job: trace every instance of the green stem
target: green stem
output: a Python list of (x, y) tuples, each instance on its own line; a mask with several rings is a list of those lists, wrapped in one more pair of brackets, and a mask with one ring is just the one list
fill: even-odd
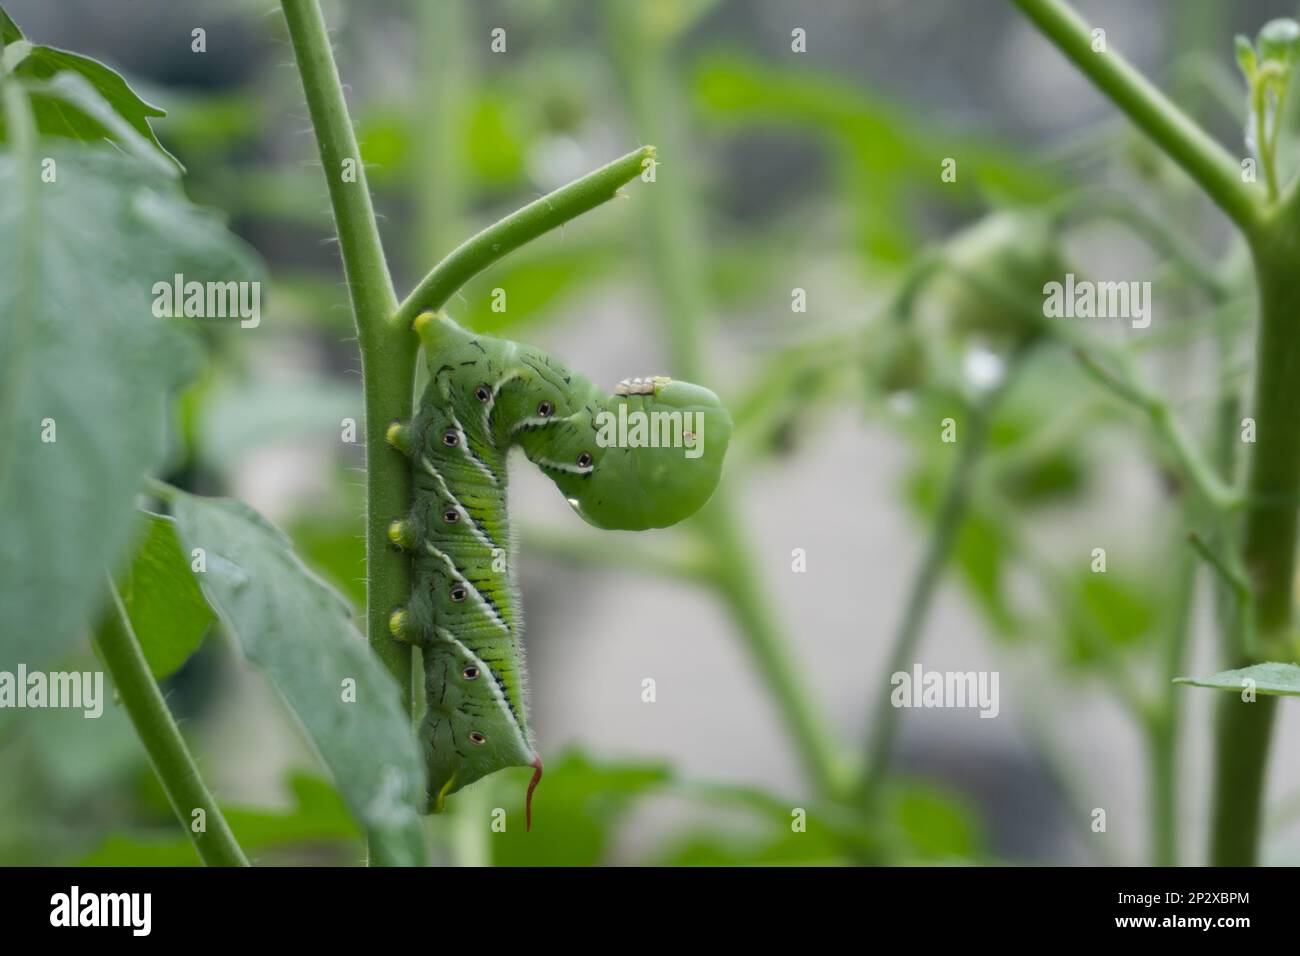
[(1212, 200), (1244, 231), (1253, 231), (1260, 222), (1263, 205), (1260, 197), (1241, 181), (1239, 162), (1113, 49), (1094, 53), (1091, 27), (1064, 0), (1012, 0), (1039, 29), (1103, 92), (1203, 188)]
[[(886, 674), (907, 671), (913, 662), (935, 592), (968, 510), (975, 472), (986, 446), (990, 423), (997, 405), (1013, 382), (1023, 357), (1023, 350), (1012, 357), (1002, 380), (982, 397), (972, 409), (958, 442), (957, 456), (947, 480), (923, 558), (912, 581), (902, 616), (893, 639)], [(899, 710), (892, 705), (890, 693), (883, 691), (878, 694), (868, 736), (867, 757), (860, 786), (869, 807), (880, 793), (893, 753), (898, 725)]]
[[(206, 786), (155, 681), (132, 629), (128, 616), (110, 579), (109, 592), (111, 603), (97, 630), (96, 642), (135, 730), (144, 746), (156, 774), (178, 819), (204, 863), (209, 866), (249, 866), (248, 862), (229, 827), (215, 799)], [(195, 810), (203, 810), (205, 830), (195, 833), (192, 823)]]
[(410, 464), (384, 440), (387, 423), (410, 417), (418, 339), (406, 330), (395, 330), (386, 321), (397, 305), (378, 231), (364, 170), (318, 0), (282, 0), (282, 7), (301, 76), (333, 210), (360, 348), (366, 436), (366, 523), (367, 587), (366, 632), (369, 646), (397, 681), (409, 713), (412, 685), (410, 648), (394, 640), (387, 626), (390, 611), (408, 598), (411, 588), (409, 560), (389, 545), (387, 523), (408, 510), (412, 488)]
[(1165, 401), (1141, 382), (1133, 371), (1127, 354), (1120, 350), (1109, 349), (1109, 358), (1123, 370), (1117, 374), (1104, 366), (1087, 349), (1076, 346), (1074, 353), (1084, 371), (1092, 378), (1122, 399), (1143, 411), (1162, 443), (1175, 460), (1182, 475), (1216, 514), (1225, 514), (1239, 507), (1243, 501), (1242, 495), (1222, 481), (1219, 475), (1202, 453), (1196, 443), (1186, 432)]
[[(1294, 267), (1298, 254), (1296, 221), (1287, 216), (1275, 219), (1252, 243), (1260, 300), (1253, 410), (1257, 434), (1248, 463), (1247, 492), (1250, 504), (1244, 523), (1242, 553), (1254, 589), (1254, 642), (1242, 626), (1229, 636), (1226, 649), (1230, 668), (1273, 659), (1289, 660), (1294, 652), (1290, 633), (1297, 525), (1296, 502), (1300, 489), (1300, 425), (1295, 410), (1300, 407), (1300, 336), (1295, 333), (1300, 312), (1300, 286)], [(1276, 699), (1264, 696), (1246, 703), (1236, 694), (1225, 694), (1218, 700), (1215, 785), (1212, 816), (1211, 862), (1216, 865), (1252, 865), (1257, 863), (1269, 746), (1276, 709)]]
[[(1300, 424), (1294, 410), (1300, 406), (1300, 338), (1294, 326), (1300, 314), (1300, 280), (1296, 279), (1294, 265), (1300, 255), (1300, 201), (1295, 190), (1272, 210), (1240, 182), (1235, 161), (1116, 54), (1092, 54), (1088, 26), (1061, 0), (1013, 0), (1055, 44), (1184, 169), (1239, 226), (1251, 244), (1260, 302), (1253, 409), (1257, 432), (1248, 467), (1242, 553), (1254, 591), (1254, 643), (1239, 614), (1225, 639), (1225, 655), (1233, 668), (1275, 657), (1288, 659), (1293, 649), (1290, 635), (1297, 524), (1296, 503), (1300, 495)], [(1235, 695), (1222, 695), (1218, 703), (1210, 859), (1215, 865), (1252, 865), (1257, 861), (1267, 761), (1277, 701), (1267, 696), (1247, 704)]]
[(483, 230), (457, 247), (429, 272), (393, 315), (389, 326), (407, 334), (412, 321), (424, 310), (438, 310), (473, 276), (518, 248), (586, 212), (620, 195), (620, 189), (641, 174), (647, 162), (655, 159), (655, 146), (644, 146), (537, 200)]
[(1213, 304), (1222, 305), (1231, 297), (1232, 289), (1216, 271), (1215, 267), (1188, 241), (1176, 225), (1135, 206), (1131, 198), (1116, 194), (1099, 193), (1089, 190), (1068, 198), (1055, 214), (1058, 220), (1067, 220), (1076, 225), (1087, 220), (1108, 219), (1129, 229), (1156, 251), (1165, 255), (1183, 278), (1203, 290)]

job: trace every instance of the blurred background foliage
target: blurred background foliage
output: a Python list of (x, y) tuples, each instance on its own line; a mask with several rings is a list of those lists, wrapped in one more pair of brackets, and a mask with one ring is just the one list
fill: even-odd
[[(1068, 268), (1109, 278), (1154, 278), (1158, 315), (1147, 336), (1100, 323), (1087, 331), (1128, 354), (1207, 441), (1243, 384), (1249, 282), (1223, 223), (1167, 163), (1109, 112), (1006, 5), (995, 0), (790, 5), (770, 0), (655, 0), (634, 15), (635, 55), (611, 5), (564, 0), (380, 0), (325, 4), (399, 290), (474, 229), (652, 137), (639, 121), (629, 60), (657, 57), (652, 108), (678, 128), (680, 152), (663, 151), (658, 176), (686, 183), (709, 358), (740, 431), (728, 491), (766, 555), (754, 563), (766, 579), (788, 572), (789, 541), (836, 540), (834, 526), (789, 539), (760, 532), (800, 524), (798, 499), (753, 498), (745, 486), (784, 470), (803, 475), (838, 510), (905, 515), (876, 522), (882, 541), (856, 542), (847, 576), (889, 603), (866, 610), (839, 585), (812, 586), (778, 615), (800, 634), (796, 658), (823, 657), (818, 635), (839, 634), (814, 672), (839, 688), (811, 702), (832, 711), (838, 778), (826, 793), (785, 758), (744, 775), (699, 773), (735, 736), (708, 732), (728, 693), (698, 682), (699, 710), (656, 748), (612, 748), (570, 733), (556, 755), (549, 716), (606, 674), (572, 670), (563, 654), (583, 652), (569, 613), (612, 574), (642, 586), (638, 544), (607, 546), (549, 520), (526, 525), (525, 597), (539, 734), (548, 757), (533, 832), (491, 833), (483, 822), (497, 806), (519, 819), (526, 773), (504, 772), (461, 794), (428, 831), (439, 862), (467, 864), (786, 864), (1196, 861), (1200, 854), (1206, 719), (1185, 709), (1165, 678), (1212, 657), (1205, 602), (1190, 599), (1197, 570), (1180, 531), (1188, 499), (1157, 435), (1081, 370), (1067, 346), (1037, 332), (1016, 301), (1040, 302), (1042, 279)], [(206, 358), (173, 407), (166, 479), (186, 489), (247, 499), (287, 529), (304, 559), (358, 607), (363, 603), (360, 446), (338, 442), (344, 419), (362, 420), (356, 349), (322, 179), (280, 18), (266, 2), (11, 0), (5, 6), (31, 37), (104, 59), (168, 114), (154, 129), (185, 168), (188, 196), (220, 212), (267, 263), (267, 316), (256, 335), (201, 329)], [(121, 710), (111, 706), (98, 723), (72, 716), (0, 723), (0, 860), (10, 863), (195, 864)], [(361, 835), (292, 723), (213, 626), (198, 651), (166, 668), (165, 692), (255, 862), (354, 864), (362, 859)], [(469, 284), (452, 307), (459, 322), (559, 349), (592, 336), (598, 366), (637, 375), (666, 357), (662, 276), (648, 277), (643, 184), (629, 198), (523, 250)], [(988, 413), (982, 453), (962, 478), (947, 581), (955, 587), (915, 658), (933, 668), (1001, 667), (1004, 716), (960, 729), (905, 712), (895, 757), (862, 797), (852, 784), (868, 761), (867, 717), (890, 686), (883, 662), (925, 539), (940, 525), (956, 467), (953, 446), (937, 441), (938, 422)], [(1231, 70), (1231, 34), (1292, 11), (1283, 3), (1081, 3), (1134, 59), (1238, 150), (1245, 95)], [(890, 486), (859, 472), (827, 475), (828, 448), (861, 446), (879, 455)], [(687, 620), (677, 653), (732, 622), (702, 612)], [(652, 538), (647, 555), (690, 554), (690, 529)], [(1270, 859), (1296, 859), (1294, 817), (1278, 821)], [(779, 723), (754, 729), (760, 755), (790, 747)], [(1116, 840), (1089, 831), (1095, 806), (1111, 807)], [(1011, 746), (982, 742), (983, 724), (1010, 724)], [(1091, 573), (1088, 552), (1105, 541), (1108, 573)], [(790, 53), (790, 27), (807, 29), (809, 54)], [(507, 28), (508, 53), (489, 53), (489, 31)], [(847, 644), (864, 647), (848, 667), (827, 667)], [(207, 29), (208, 54), (189, 52), (192, 27)], [(809, 311), (791, 313), (792, 287), (808, 291)], [(870, 586), (882, 564), (899, 566), (889, 586)], [(940, 180), (943, 158), (957, 158), (957, 182)], [(793, 808), (807, 811), (807, 832), (791, 832)], [(492, 310), (492, 289), (508, 290), (507, 311)], [(749, 695), (764, 694), (736, 655)], [(676, 766), (684, 748), (701, 755), (689, 770)], [(944, 656), (955, 630), (974, 637)], [(1202, 259), (1188, 269), (1184, 238)]]

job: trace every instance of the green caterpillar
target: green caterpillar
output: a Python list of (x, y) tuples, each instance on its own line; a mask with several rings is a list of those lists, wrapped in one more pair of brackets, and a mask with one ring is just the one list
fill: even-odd
[(420, 732), (428, 770), (429, 812), (440, 812), (447, 795), (501, 768), (534, 766), (526, 802), (526, 825), (531, 828), (531, 799), (543, 769), (527, 725), (521, 615), (514, 585), (506, 494), (508, 452), (515, 445), (557, 485), (572, 508), (589, 523), (604, 529), (640, 530), (671, 525), (694, 513), (709, 499), (718, 482), (731, 431), (730, 416), (709, 389), (660, 377), (625, 381), (609, 396), (543, 351), (511, 341), (473, 334), (440, 313), (424, 313), (414, 322), (429, 363), (429, 382), (412, 422), (391, 425), (387, 440), (413, 461), (414, 488), (412, 512), (390, 525), (390, 539), (413, 556), (414, 588), (407, 605), (393, 612), (390, 624), (394, 636), (422, 647), (428, 707)]

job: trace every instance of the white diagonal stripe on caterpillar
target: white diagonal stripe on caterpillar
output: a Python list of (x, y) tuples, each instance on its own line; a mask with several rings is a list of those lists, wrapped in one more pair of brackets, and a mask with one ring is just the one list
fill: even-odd
[(535, 464), (542, 467), (571, 474), (581, 475), (585, 475), (589, 474), (593, 471), (594, 465), (581, 466), (574, 463), (557, 462), (551, 459), (543, 457), (529, 459)]
[(464, 577), (449, 556), (435, 547), (432, 543), (426, 542), (426, 548), (430, 553), (444, 562), (453, 578), (471, 593), (490, 619), (496, 626), (507, 634), (513, 633), (509, 625), (500, 615), (495, 606), (482, 595), (474, 584)]
[(478, 539), (491, 553), (502, 548), (478, 524), (465, 506), (452, 494), (443, 477), (427, 456), (421, 456), (422, 467), (434, 478), (443, 497), (452, 504), (471, 529), (472, 532)]
[(488, 685), (496, 701), (510, 717), (513, 726), (524, 749), (533, 749), (509, 700), (497, 682), (495, 672), (466, 645), (457, 639), (445, 628), (435, 627), (436, 635), (462, 650), (483, 675), (491, 675)]
[(551, 416), (547, 417), (537, 416), (528, 416), (521, 419), (511, 426), (508, 434), (512, 437), (522, 430), (533, 428), (548, 427), (559, 423), (570, 422), (580, 414), (580, 410), (565, 416)]
[(519, 371), (511, 370), (492, 386), (489, 400), (485, 405), (483, 419), (484, 430), (490, 441), (496, 446), (490, 422), (492, 412), (501, 388), (510, 381), (520, 378)]
[(448, 407), (447, 414), (458, 437), (458, 445), (471, 462), (487, 477), (493, 485), (499, 484), (499, 477), (490, 467), (475, 455), (469, 444), (467, 436), (464, 429), (453, 411)]

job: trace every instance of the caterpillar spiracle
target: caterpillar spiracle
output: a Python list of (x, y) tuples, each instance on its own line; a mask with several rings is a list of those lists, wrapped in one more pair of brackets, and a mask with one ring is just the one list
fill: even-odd
[(526, 796), (526, 821), (531, 828), (531, 799), (543, 768), (528, 726), (521, 611), (514, 583), (507, 501), (507, 455), (515, 445), (557, 485), (571, 507), (588, 522), (603, 529), (638, 530), (670, 526), (699, 510), (716, 488), (731, 432), (731, 419), (713, 392), (700, 386), (659, 377), (622, 382), (611, 396), (537, 347), (468, 332), (442, 313), (425, 312), (414, 322), (428, 361), (429, 380), (412, 421), (390, 426), (387, 440), (411, 460), (415, 479), (411, 512), (390, 525), (390, 540), (412, 555), (414, 588), (407, 603), (391, 615), (392, 634), (422, 648), (428, 704), (419, 732), (428, 772), (428, 812), (442, 811), (446, 796), (502, 768), (531, 765), (535, 771)]

